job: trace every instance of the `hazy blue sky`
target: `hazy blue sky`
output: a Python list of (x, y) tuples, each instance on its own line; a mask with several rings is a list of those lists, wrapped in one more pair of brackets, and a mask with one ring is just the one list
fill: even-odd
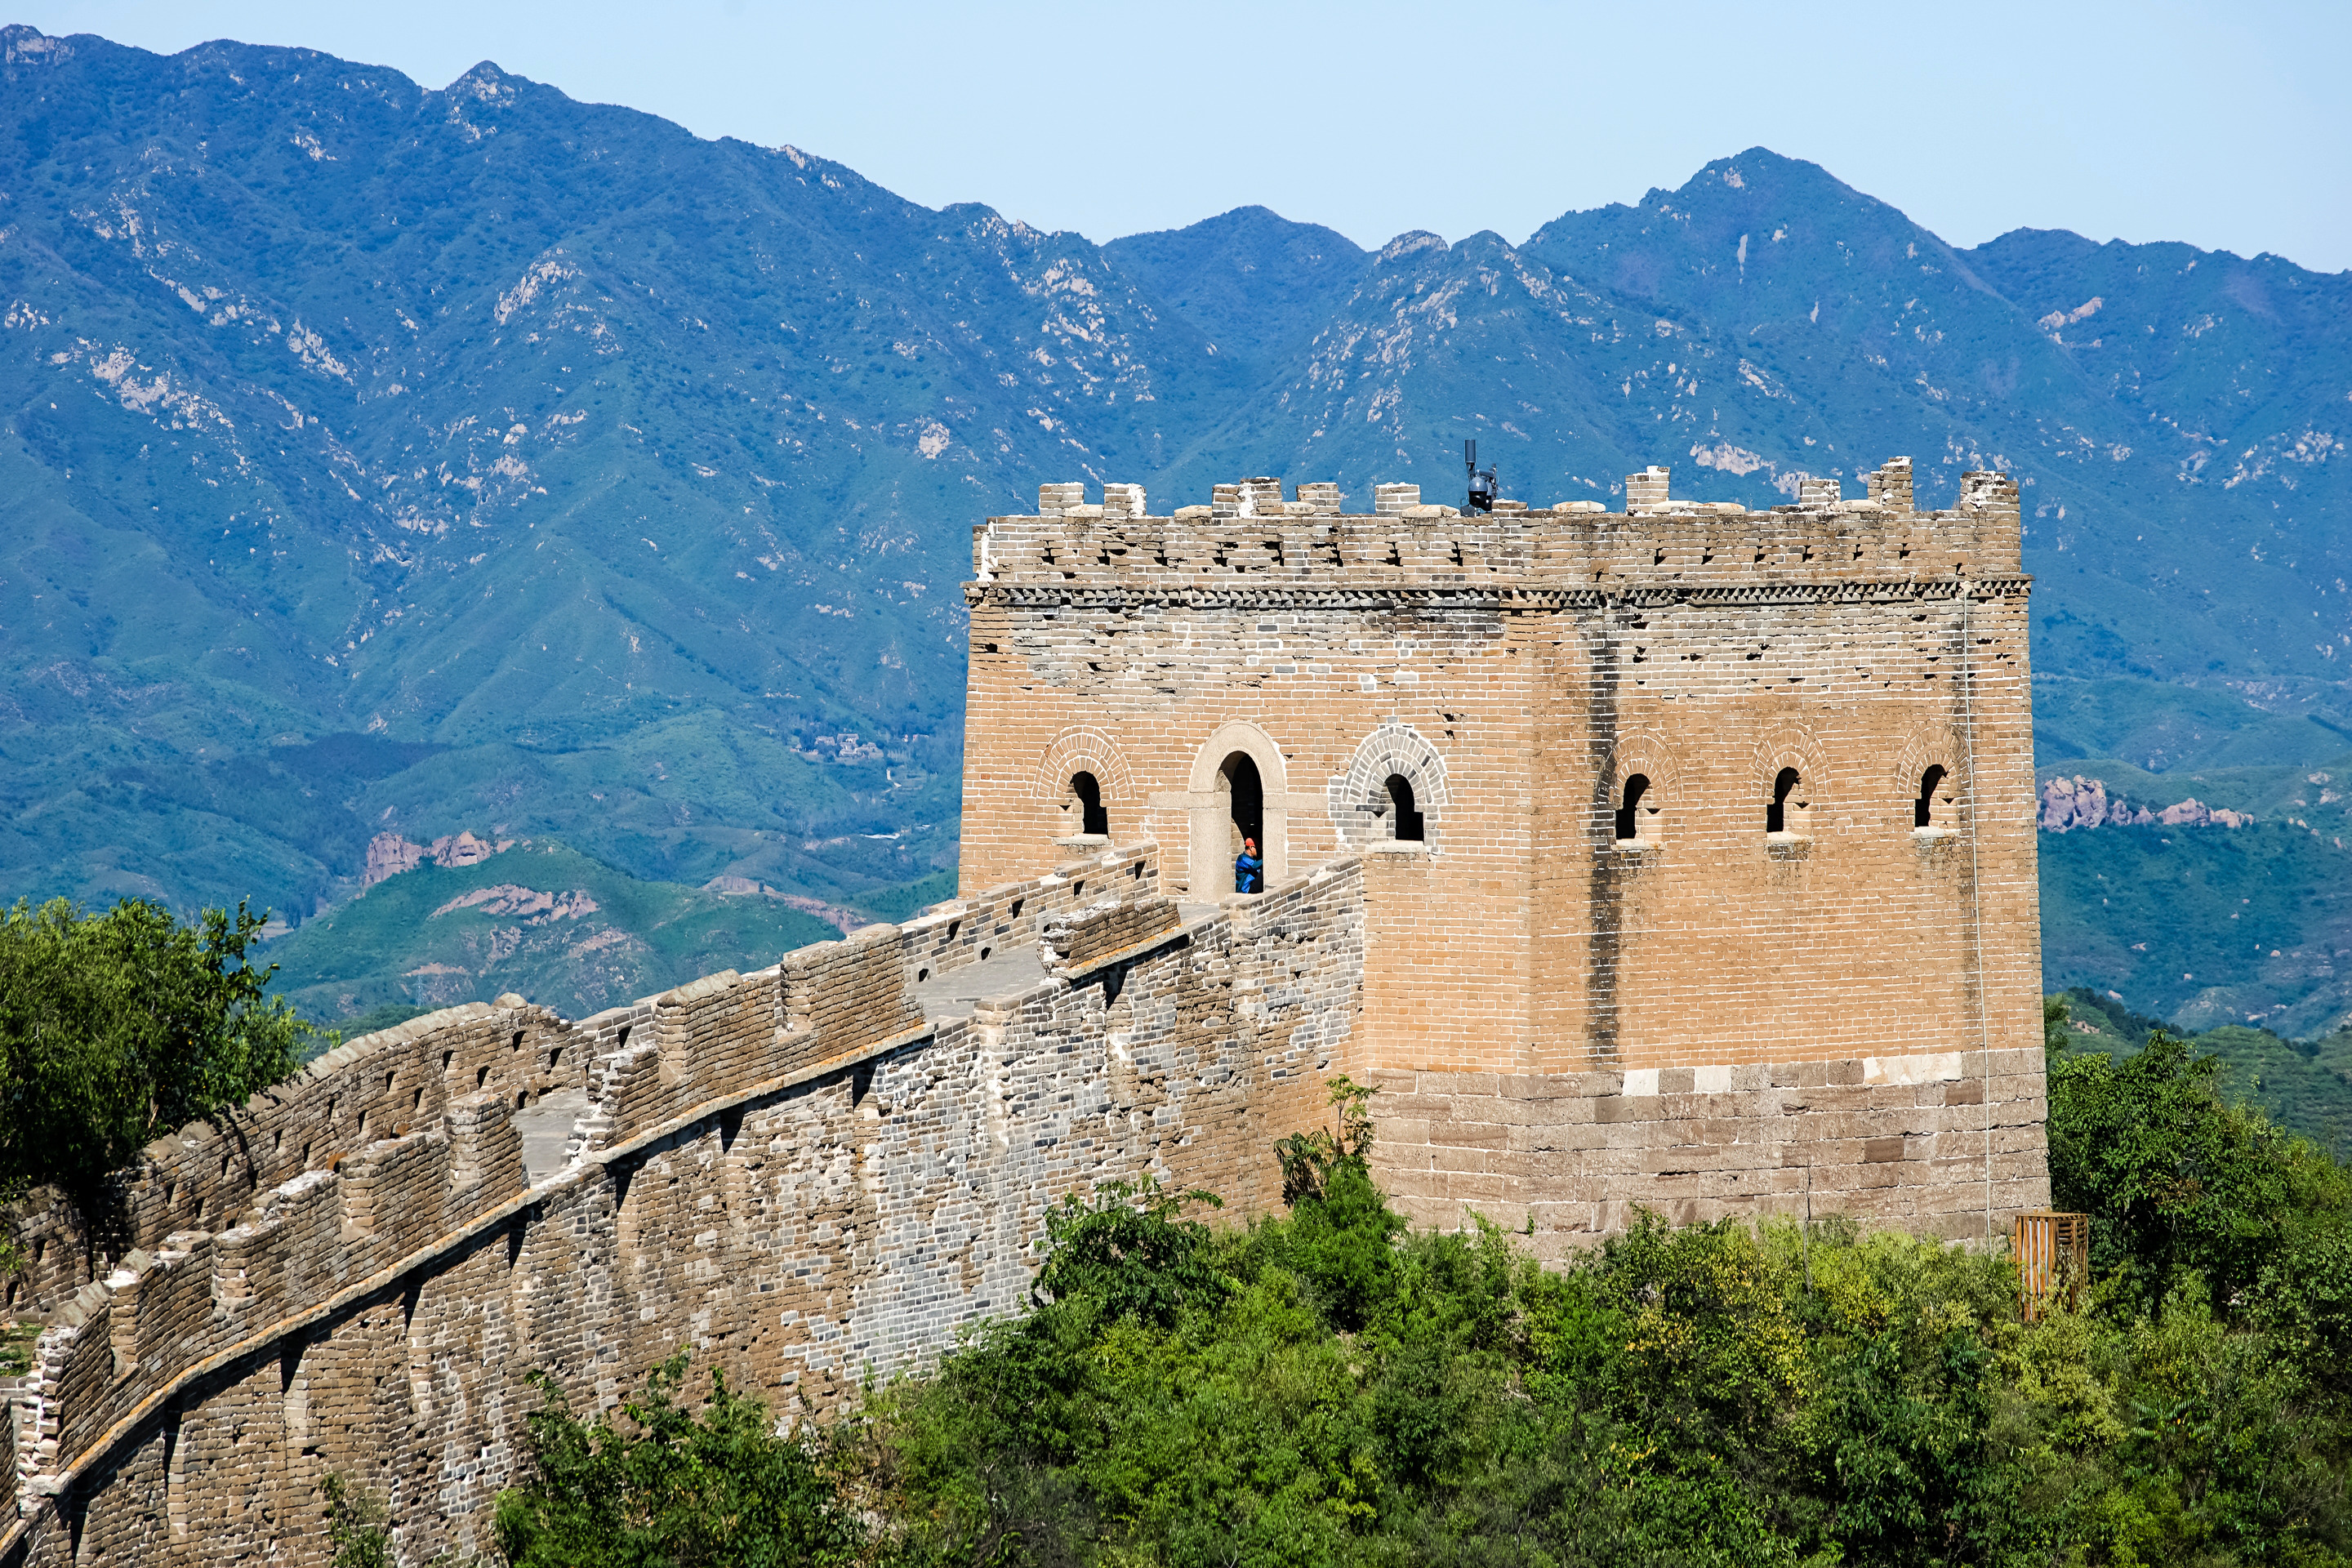
[(2322, 271), (2352, 268), (2352, 5), (2123, 4), (1502, 5), (802, 5), (736, 0), (520, 5), (424, 0), (361, 5), (256, 0), (57, 0), (19, 5), (15, 16), (51, 33), (87, 31), (164, 52), (218, 37), (308, 47), (394, 68), (437, 88), (483, 58), (583, 99), (630, 105), (704, 134), (793, 145), (835, 159), (921, 204), (982, 201), (1012, 216), (1097, 238), (1183, 224), (1250, 202), (1337, 228), (1367, 246), (1415, 227), (1454, 237), (1492, 227), (1516, 242), (1556, 215), (1678, 185), (1705, 161), (1757, 144), (1813, 161), (1961, 244), (2021, 226), (2282, 255)]

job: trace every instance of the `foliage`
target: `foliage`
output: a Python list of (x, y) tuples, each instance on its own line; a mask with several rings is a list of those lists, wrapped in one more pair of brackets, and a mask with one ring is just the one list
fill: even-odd
[[(2352, 1029), (2313, 1040), (2291, 1041), (2267, 1028), (2226, 1023), (2185, 1038), (2197, 1053), (2221, 1058), (2216, 1084), (2226, 1099), (2247, 1101), (2282, 1129), (2313, 1140), (2339, 1159), (2352, 1155)], [(2066, 1019), (2063, 1046), (2051, 1040), (2051, 1048), (2098, 1052), (2121, 1058), (2137, 1054), (2154, 1033), (2174, 1033), (2163, 1021), (2134, 1011), (2112, 998), (2078, 985), (2045, 1001), (2045, 1009), (2063, 1005)]]
[(2043, 1005), (2044, 1048), (2048, 1056), (2053, 1058), (2071, 1047), (2070, 1026), (2071, 1006), (2067, 998), (2046, 996)]
[[(2007, 1260), (1838, 1221), (1672, 1228), (1652, 1215), (1593, 1252), (1543, 1269), (1487, 1223), (1465, 1235), (1409, 1234), (1372, 1187), (1345, 1109), (1338, 1131), (1287, 1144), (1292, 1211), (1246, 1227), (1126, 1247), (1121, 1269), (1066, 1270), (1023, 1319), (982, 1327), (933, 1374), (883, 1390), (868, 1409), (861, 1500), (887, 1523), (887, 1551), (908, 1563), (2352, 1563), (2346, 1483), (2352, 1410), (2342, 1379), (2346, 1173), (2210, 1093), (2211, 1068), (2158, 1051), (2141, 1067), (2053, 1056), (2053, 1115), (2086, 1170), (2122, 1180), (2101, 1215), (2116, 1228), (2086, 1304), (2021, 1323)], [(1137, 1280), (1150, 1258), (1226, 1281), (1222, 1290)], [(1138, 1231), (1177, 1224), (1170, 1205), (1120, 1204)], [(2234, 1225), (2225, 1207), (2242, 1201), (2273, 1228)], [(2201, 1179), (2157, 1157), (2179, 1142)]]
[(1110, 1318), (1133, 1317), (1158, 1327), (1169, 1326), (1186, 1304), (1210, 1302), (1230, 1285), (1209, 1263), (1211, 1235), (1204, 1224), (1181, 1220), (1181, 1209), (1193, 1203), (1222, 1206), (1217, 1195), (1201, 1190), (1164, 1195), (1149, 1176), (1141, 1184), (1110, 1183), (1089, 1201), (1073, 1193), (1046, 1213), (1041, 1247), (1048, 1253), (1032, 1293), (1038, 1304), (1064, 1299), (1091, 1299)]
[(311, 1027), (266, 991), (274, 971), (248, 960), (266, 913), (209, 910), (184, 926), (155, 903), (128, 899), (102, 914), (86, 915), (61, 899), (35, 909), (21, 901), (0, 921), (0, 1187), (55, 1182), (89, 1215), (101, 1214), (106, 1180), (150, 1142), (196, 1118), (219, 1118), (257, 1091), (290, 1075)]
[(526, 1441), (533, 1473), (526, 1483), (499, 1494), (493, 1528), (500, 1551), (516, 1568), (645, 1568), (709, 1564), (758, 1568), (846, 1563), (858, 1560), (864, 1531), (840, 1500), (824, 1433), (783, 1433), (763, 1403), (731, 1391), (714, 1369), (709, 1403), (698, 1411), (681, 1405), (675, 1397), (688, 1373), (683, 1352), (650, 1373), (637, 1394), (614, 1415), (585, 1423), (572, 1415), (556, 1383), (538, 1375), (546, 1403), (529, 1417)]
[(331, 1568), (394, 1568), (395, 1558), (387, 1524), (388, 1510), (381, 1500), (350, 1483), (340, 1472), (328, 1474), (320, 1486), (328, 1505), (328, 1535), (332, 1551)]
[(1304, 1196), (1321, 1194), (1334, 1168), (1351, 1163), (1360, 1169), (1368, 1160), (1374, 1138), (1369, 1102), (1376, 1089), (1356, 1085), (1344, 1075), (1330, 1081), (1328, 1102), (1339, 1111), (1337, 1129), (1313, 1128), (1277, 1141), (1274, 1150), (1283, 1175), (1283, 1203), (1293, 1206)]
[(0, 1314), (0, 1378), (19, 1376), (30, 1370), (34, 1348), (44, 1324), (37, 1320), (26, 1321)]
[(2243, 1301), (2317, 1227), (2327, 1228), (2352, 1203), (2346, 1170), (2308, 1143), (2284, 1133), (2255, 1110), (2225, 1102), (2216, 1087), (2220, 1058), (2192, 1054), (2186, 1043), (2158, 1030), (2137, 1055), (2119, 1060), (2094, 1053), (2061, 1058), (2051, 1062), (2050, 1164), (2054, 1204), (2093, 1216), (2095, 1270), (2109, 1275), (2145, 1310), (2154, 1310), (2184, 1270), (2201, 1274), (2216, 1300), (2227, 1306)]
[[(1039, 1285), (1024, 1315), (977, 1327), (935, 1371), (873, 1392), (857, 1415), (791, 1446), (788, 1487), (769, 1447), (711, 1452), (698, 1491), (674, 1458), (634, 1474), (609, 1429), (534, 1416), (535, 1506), (570, 1533), (509, 1534), (521, 1493), (501, 1501), (500, 1539), (516, 1563), (699, 1562), (651, 1519), (705, 1520), (726, 1488), (786, 1491), (811, 1560), (922, 1564), (1639, 1565), (2207, 1564), (2352, 1565), (2352, 1398), (2343, 1324), (2352, 1294), (2352, 1173), (2213, 1093), (2215, 1068), (2161, 1035), (2136, 1059), (2053, 1052), (2050, 1084), (2061, 1201), (2091, 1208), (2103, 1239), (2098, 1275), (2081, 1305), (2021, 1322), (2008, 1259), (1840, 1220), (1672, 1226), (1651, 1214), (1596, 1249), (1542, 1267), (1489, 1222), (1452, 1236), (1409, 1232), (1370, 1180), (1362, 1089), (1337, 1085), (1338, 1128), (1288, 1143), (1289, 1213), (1218, 1230), (1184, 1217), (1196, 1194), (1118, 1185), (1050, 1211)], [(667, 1401), (684, 1362), (658, 1373), (630, 1417), (641, 1430), (692, 1425)], [(718, 1384), (709, 1422), (725, 1426), (732, 1397)]]
[(2093, 1217), (2093, 1265), (2116, 1301), (2154, 1317), (2184, 1289), (2201, 1296), (2217, 1320), (2263, 1325), (2271, 1332), (2273, 1352), (2291, 1355), (2307, 1374), (2341, 1393), (2352, 1386), (2352, 1172), (2314, 1144), (2283, 1132), (2255, 1110), (2224, 1100), (2217, 1087), (2221, 1062), (2158, 1030), (2137, 1055), (2119, 1060), (2089, 1053), (2053, 1060), (2050, 1066), (2050, 1163), (2054, 1204)]

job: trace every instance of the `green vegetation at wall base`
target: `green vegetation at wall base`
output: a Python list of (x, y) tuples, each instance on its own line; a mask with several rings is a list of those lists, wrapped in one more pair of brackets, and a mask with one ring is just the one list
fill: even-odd
[(1054, 1209), (1030, 1310), (973, 1327), (936, 1369), (872, 1391), (858, 1409), (782, 1436), (728, 1394), (692, 1418), (667, 1404), (683, 1363), (661, 1368), (623, 1418), (584, 1423), (556, 1405), (532, 1419), (534, 1463), (499, 1504), (501, 1537), (519, 1561), (618, 1563), (649, 1539), (710, 1540), (731, 1521), (770, 1520), (725, 1540), (735, 1560), (914, 1565), (1398, 1565), (1771, 1564), (1807, 1568), (2352, 1563), (2352, 1172), (2218, 1092), (2222, 1066), (2158, 1032), (2126, 1060), (2066, 1047), (2050, 1062), (2053, 1200), (2092, 1217), (2096, 1268), (2082, 1292), (2024, 1321), (2009, 1258), (1829, 1218), (1673, 1227), (1653, 1214), (1594, 1250), (1541, 1268), (1487, 1218), (1455, 1235), (1409, 1231), (1370, 1180), (1361, 1115), (1284, 1150), (1289, 1212), (1216, 1229), (1185, 1194), (1113, 1184)]

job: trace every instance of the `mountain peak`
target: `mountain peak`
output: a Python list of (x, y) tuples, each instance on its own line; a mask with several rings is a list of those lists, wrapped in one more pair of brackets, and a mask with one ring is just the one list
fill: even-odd
[(7, 65), (28, 64), (58, 64), (71, 57), (74, 52), (71, 43), (67, 38), (47, 37), (36, 27), (21, 24), (0, 26), (0, 62)]
[(472, 97), (487, 102), (511, 102), (518, 94), (516, 83), (527, 79), (511, 79), (495, 62), (485, 59), (455, 79), (446, 90), (453, 95)]
[(1260, 205), (1236, 207), (1180, 229), (1129, 235), (1102, 247), (1104, 256), (1147, 287), (1171, 312), (1197, 329), (1224, 352), (1277, 353), (1355, 284), (1372, 263), (1366, 252), (1331, 228), (1292, 221)]
[(1376, 261), (1381, 264), (1387, 264), (1418, 253), (1433, 249), (1442, 253), (1449, 248), (1441, 236), (1429, 231), (1414, 230), (1399, 235), (1387, 243), (1377, 255)]

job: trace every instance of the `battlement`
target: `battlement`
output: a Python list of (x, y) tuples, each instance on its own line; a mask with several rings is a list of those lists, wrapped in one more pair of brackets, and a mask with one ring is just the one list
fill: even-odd
[[(59, 1509), (81, 1507), (100, 1540), (161, 1515), (177, 1537), (227, 1531), (215, 1555), (258, 1554), (289, 1535), (318, 1539), (314, 1483), (326, 1468), (385, 1479), (465, 1456), (442, 1479), (479, 1504), (503, 1484), (514, 1454), (506, 1426), (534, 1366), (562, 1376), (579, 1396), (607, 1394), (689, 1339), (747, 1386), (800, 1385), (827, 1399), (944, 1346), (958, 1322), (1010, 1310), (1027, 1289), (1037, 1216), (1065, 1193), (1149, 1173), (1217, 1187), (1248, 1212), (1279, 1191), (1265, 1147), (1315, 1110), (1361, 991), (1363, 879), (1354, 865), (1318, 868), (1247, 906), (1180, 913), (1158, 889), (1158, 847), (1145, 841), (1066, 859), (1053, 870), (794, 952), (757, 973), (720, 972), (574, 1025), (512, 999), (451, 1009), (341, 1047), (225, 1122), (158, 1142), (133, 1173), (135, 1243), (92, 1279), (52, 1247), (26, 1305), (48, 1317), (30, 1375), (0, 1405), (15, 1418), (15, 1529), (0, 1520), (0, 1554)], [(554, 1165), (527, 1169), (520, 1126), (557, 1071), (585, 1103)], [(411, 1528), (477, 1549), (467, 1513), (393, 1487)], [(977, 999), (923, 1008), (918, 986), (970, 969)], [(402, 1406), (386, 1448), (351, 1424), (370, 1397)], [(223, 1142), (257, 1153), (224, 1176), (215, 1160)], [(252, 1516), (255, 1495), (281, 1499), (292, 1515)], [(82, 1251), (68, 1226), (42, 1233)], [(152, 1231), (191, 1213), (206, 1223)]]
[(2006, 576), (2021, 571), (2019, 492), (2013, 480), (1994, 471), (1966, 473), (1955, 508), (1917, 511), (1910, 458), (1897, 457), (1866, 477), (1866, 496), (1847, 500), (1836, 478), (1801, 480), (1797, 502), (1758, 511), (1740, 504), (1672, 498), (1665, 468), (1627, 476), (1622, 511), (1576, 500), (1540, 509), (1504, 500), (1484, 516), (1421, 502), (1417, 485), (1376, 485), (1371, 513), (1345, 513), (1336, 484), (1303, 483), (1285, 500), (1280, 481), (1261, 478), (1214, 487), (1211, 504), (1150, 515), (1141, 486), (1108, 484), (1102, 504), (1085, 503), (1082, 484), (1042, 485), (1036, 514), (992, 518), (974, 529), (973, 599), (1002, 584), (1200, 586), (1209, 584), (1370, 585), (1515, 584), (1541, 588), (1909, 579), (1924, 575)]

